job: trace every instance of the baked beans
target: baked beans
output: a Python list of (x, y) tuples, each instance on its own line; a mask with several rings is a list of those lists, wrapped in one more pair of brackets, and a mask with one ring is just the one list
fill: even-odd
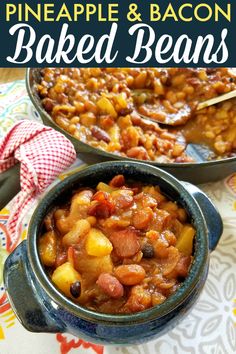
[(139, 312), (152, 307), (161, 303), (177, 290), (187, 276), (193, 260), (193, 247), (195, 231), (188, 218), (186, 211), (175, 202), (170, 200), (163, 194), (158, 186), (148, 185), (130, 181), (126, 181), (123, 175), (116, 175), (109, 183), (99, 182), (95, 189), (83, 188), (75, 192), (70, 201), (65, 205), (56, 208), (46, 216), (44, 223), (44, 230), (39, 240), (39, 252), (41, 260), (53, 282), (65, 295), (81, 305), (98, 312), (123, 314)]
[[(92, 146), (108, 152), (137, 159), (161, 162), (189, 162), (193, 160), (185, 152), (186, 144), (191, 142), (207, 144), (214, 151), (213, 158), (229, 156), (235, 152), (236, 146), (236, 100), (231, 100), (199, 111), (195, 111), (197, 104), (208, 99), (235, 89), (235, 73), (229, 68), (194, 69), (190, 68), (170, 68), (166, 69), (154, 68), (80, 68), (44, 68), (41, 72), (42, 78), (37, 88), (45, 109), (52, 117), (56, 124), (79, 140)], [(184, 118), (191, 116), (190, 121), (178, 129), (169, 128), (164, 130), (158, 123), (141, 119), (140, 114), (159, 120), (165, 121), (166, 117), (173, 117), (180, 115)]]

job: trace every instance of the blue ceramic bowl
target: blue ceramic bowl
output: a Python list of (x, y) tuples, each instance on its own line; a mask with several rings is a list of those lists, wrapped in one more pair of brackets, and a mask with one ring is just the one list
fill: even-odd
[[(27, 241), (23, 241), (7, 259), (4, 268), (4, 281), (10, 302), (19, 320), (27, 330), (35, 332), (68, 332), (89, 341), (101, 344), (136, 344), (148, 341), (162, 335), (177, 325), (184, 317), (199, 296), (207, 277), (209, 258), (209, 252), (215, 248), (222, 233), (222, 223), (220, 215), (207, 196), (196, 187), (186, 182), (180, 182), (169, 174), (155, 167), (137, 162), (114, 161), (93, 165), (65, 179), (48, 192), (36, 209), (31, 219)], [(40, 260), (37, 246), (43, 219), (53, 206), (68, 198), (74, 189), (83, 186), (95, 186), (100, 181), (107, 181), (117, 174), (122, 174), (136, 180), (160, 186), (162, 191), (169, 197), (182, 205), (187, 211), (196, 230), (194, 250), (194, 260), (188, 276), (179, 289), (163, 303), (145, 311), (128, 315), (113, 315), (94, 312), (76, 304), (66, 297), (56, 289), (46, 274)]]

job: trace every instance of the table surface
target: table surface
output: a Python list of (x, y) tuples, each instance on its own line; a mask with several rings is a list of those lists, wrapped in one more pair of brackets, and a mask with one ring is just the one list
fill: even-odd
[[(224, 224), (224, 232), (216, 249), (210, 256), (210, 266), (208, 278), (200, 297), (187, 317), (175, 328), (162, 337), (143, 345), (126, 347), (118, 346), (114, 347), (110, 346), (105, 347), (93, 345), (85, 342), (68, 334), (44, 334), (27, 332), (20, 324), (16, 318), (7, 300), (6, 293), (2, 281), (2, 271), (4, 257), (9, 253), (9, 237), (7, 230), (6, 223), (12, 207), (12, 203), (0, 211), (0, 354), (31, 354), (33, 349), (33, 354), (149, 354), (153, 353), (160, 354), (236, 354), (236, 305), (234, 301), (236, 297), (236, 249), (235, 244), (236, 232), (236, 173), (224, 180), (214, 183), (209, 183), (201, 187), (209, 196), (218, 208), (221, 214)], [(27, 95), (24, 81), (17, 81), (0, 87), (0, 139), (13, 124), (21, 119), (39, 119)], [(0, 78), (8, 81), (11, 76), (18, 75), (24, 78), (24, 69), (16, 69), (17, 71), (10, 69), (0, 69)], [(32, 206), (28, 216), (24, 218), (17, 243), (26, 238), (29, 218), (35, 206)], [(60, 179), (66, 176), (61, 174)]]
[(0, 84), (5, 83), (6, 83), (17, 80), (24, 79), (26, 69), (24, 68), (0, 68)]

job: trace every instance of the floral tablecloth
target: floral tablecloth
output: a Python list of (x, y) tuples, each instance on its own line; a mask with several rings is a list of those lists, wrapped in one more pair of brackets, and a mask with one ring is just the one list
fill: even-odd
[[(111, 346), (103, 347), (85, 342), (68, 334), (39, 334), (27, 332), (20, 324), (16, 318), (8, 302), (2, 281), (2, 272), (0, 272), (0, 354), (72, 354), (76, 353), (119, 354), (149, 354), (153, 353), (168, 354), (231, 354), (236, 353), (236, 305), (235, 301), (236, 295), (236, 173), (224, 180), (200, 186), (216, 204), (222, 216), (224, 224), (224, 233), (217, 248), (211, 256), (209, 275), (201, 296), (189, 315), (173, 330), (166, 335), (156, 340), (143, 345), (125, 347)], [(0, 138), (17, 121), (21, 119), (39, 119), (27, 95), (23, 80), (0, 86)], [(0, 212), (0, 263), (1, 271), (6, 256), (16, 245), (11, 245), (5, 224), (8, 218), (11, 207), (11, 203)], [(30, 215), (27, 216), (21, 226), (21, 235), (18, 243), (27, 237), (27, 226)], [(79, 159), (71, 169), (83, 168)], [(61, 175), (58, 180), (65, 177)]]

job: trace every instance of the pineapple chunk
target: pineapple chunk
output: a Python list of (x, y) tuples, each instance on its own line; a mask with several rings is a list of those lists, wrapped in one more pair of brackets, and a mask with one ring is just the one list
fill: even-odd
[(86, 282), (93, 284), (98, 278), (101, 273), (111, 273), (113, 269), (113, 264), (111, 258), (111, 256), (109, 255), (102, 257), (98, 257), (90, 256), (85, 253), (86, 254), (81, 254), (76, 261), (77, 268), (80, 273), (81, 274), (82, 274), (84, 279), (86, 279)]
[(113, 248), (112, 244), (111, 243), (107, 237), (99, 230), (94, 228), (92, 228), (89, 232), (87, 236), (85, 248), (88, 255), (92, 256), (101, 257), (105, 256), (110, 254)]
[(102, 97), (97, 101), (97, 105), (100, 111), (104, 114), (108, 114), (115, 118), (117, 117), (117, 113), (114, 108), (114, 107), (108, 98), (104, 97)]
[(56, 260), (56, 236), (54, 232), (52, 231), (50, 231), (46, 233), (39, 239), (39, 250), (40, 258), (42, 262), (45, 266), (53, 266)]
[(81, 281), (81, 276), (73, 267), (70, 262), (67, 262), (56, 268), (52, 275), (52, 280), (55, 285), (67, 296), (73, 298), (73, 297), (70, 292), (70, 285), (77, 281)]
[(115, 99), (118, 104), (119, 105), (121, 109), (123, 109), (127, 108), (128, 104), (127, 100), (126, 95), (123, 91), (121, 94), (115, 96)]
[(192, 255), (193, 249), (193, 242), (194, 236), (196, 232), (194, 228), (190, 225), (184, 225), (177, 240), (176, 247), (177, 249), (185, 255), (188, 256)]
[(112, 191), (116, 190), (116, 188), (112, 187), (105, 183), (101, 182), (99, 182), (96, 188), (99, 191), (101, 191), (109, 193), (114, 192)]

